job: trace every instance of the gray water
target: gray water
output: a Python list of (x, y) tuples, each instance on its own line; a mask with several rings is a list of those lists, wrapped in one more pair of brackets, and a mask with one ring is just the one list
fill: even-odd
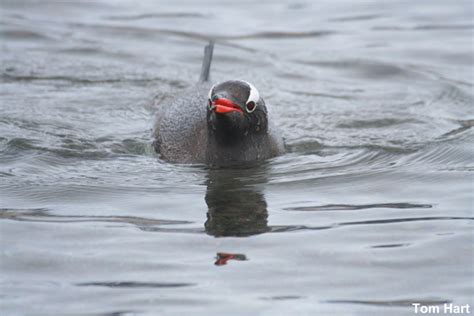
[[(413, 303), (442, 306), (445, 302), (474, 305), (473, 230), (474, 10), (472, 1), (245, 1), (46, 1), (11, 1), (0, 1), (1, 64), (0, 69), (0, 310), (6, 315), (414, 315)], [(151, 148), (155, 104), (164, 104), (197, 81), (204, 46), (210, 38), (216, 40), (212, 73), (213, 82), (236, 78), (246, 79), (258, 87), (286, 141), (287, 153), (253, 168), (210, 170), (200, 165), (174, 165), (161, 161)]]

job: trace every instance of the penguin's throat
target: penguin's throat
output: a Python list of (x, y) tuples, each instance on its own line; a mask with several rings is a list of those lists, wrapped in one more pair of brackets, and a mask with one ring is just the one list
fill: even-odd
[(225, 147), (230, 147), (235, 146), (245, 141), (248, 135), (248, 129), (241, 126), (237, 126), (232, 124), (225, 124), (231, 122), (212, 122), (215, 124), (208, 124), (208, 131), (209, 141)]

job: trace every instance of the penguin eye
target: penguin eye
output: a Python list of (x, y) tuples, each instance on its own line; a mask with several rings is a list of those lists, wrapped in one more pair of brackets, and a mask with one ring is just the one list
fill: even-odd
[(246, 110), (248, 113), (252, 113), (255, 109), (256, 107), (256, 103), (253, 101), (251, 101), (247, 103), (246, 106)]

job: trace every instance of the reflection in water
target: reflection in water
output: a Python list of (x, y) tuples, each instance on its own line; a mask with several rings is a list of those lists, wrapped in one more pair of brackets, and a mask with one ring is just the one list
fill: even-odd
[[(358, 225), (396, 224), (400, 223), (422, 221), (420, 222), (433, 221), (450, 221), (457, 220), (464, 221), (466, 220), (473, 221), (474, 217), (446, 216), (418, 217), (407, 217), (383, 219), (343, 222), (336, 222), (324, 225), (317, 226), (299, 225), (281, 225), (267, 226), (267, 209), (258, 209), (262, 214), (249, 214), (245, 211), (241, 212), (236, 212), (230, 215), (225, 212), (218, 211), (218, 215), (213, 214), (211, 219), (211, 212), (208, 213), (208, 219), (205, 224), (206, 232), (217, 237), (226, 236), (248, 236), (265, 232), (278, 233), (297, 231), (336, 229), (340, 227)], [(204, 232), (201, 228), (191, 227), (172, 227), (178, 225), (194, 224), (190, 221), (184, 221), (164, 219), (156, 219), (128, 216), (97, 216), (75, 215), (65, 215), (51, 214), (49, 210), (40, 208), (36, 209), (18, 209), (0, 208), (0, 219), (4, 219), (18, 221), (52, 223), (99, 223), (97, 222), (131, 224), (143, 231), (154, 232), (202, 234)], [(375, 246), (377, 248), (404, 247), (410, 244), (392, 244)], [(261, 196), (264, 204), (263, 195)], [(222, 209), (226, 210), (225, 205)]]
[(226, 253), (217, 253), (216, 258), (215, 265), (219, 266), (224, 265), (226, 265), (229, 260), (245, 261), (248, 259), (247, 258), (244, 254)]
[(205, 200), (208, 207), (207, 220), (205, 223), (205, 229), (208, 234), (217, 237), (231, 236), (244, 237), (264, 233), (270, 230), (267, 224), (267, 219), (268, 215), (266, 202), (260, 187), (255, 184), (264, 182), (260, 174), (266, 170), (261, 168), (257, 169), (252, 168), (250, 169), (226, 170), (209, 170), (207, 184), (207, 190)]

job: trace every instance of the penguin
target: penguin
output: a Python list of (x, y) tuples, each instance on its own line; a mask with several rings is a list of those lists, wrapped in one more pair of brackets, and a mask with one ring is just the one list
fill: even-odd
[(156, 121), (153, 133), (154, 137), (153, 145), (155, 150), (163, 160), (173, 163), (188, 164), (205, 164), (211, 167), (228, 167), (245, 165), (275, 157), (284, 153), (284, 142), (274, 126), (269, 119), (269, 115), (266, 105), (257, 88), (247, 81), (243, 80), (232, 80), (211, 84), (210, 79), (210, 70), (214, 45), (211, 41), (205, 48), (200, 78), (197, 84), (191, 88), (181, 92), (179, 96), (169, 103), (158, 105), (156, 113)]

